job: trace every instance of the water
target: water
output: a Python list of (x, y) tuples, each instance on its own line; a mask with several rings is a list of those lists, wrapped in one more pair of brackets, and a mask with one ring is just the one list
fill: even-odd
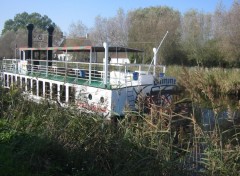
[(240, 124), (240, 110), (236, 107), (232, 108), (228, 107), (217, 110), (215, 110), (211, 108), (197, 108), (196, 112), (197, 112), (198, 115), (197, 116), (199, 122), (202, 127), (203, 131), (213, 131), (216, 127), (217, 126), (221, 128), (219, 129), (226, 130), (227, 130), (233, 126), (236, 125)]

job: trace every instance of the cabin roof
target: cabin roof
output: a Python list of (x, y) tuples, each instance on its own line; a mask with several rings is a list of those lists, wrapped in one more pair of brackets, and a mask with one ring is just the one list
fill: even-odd
[(70, 47), (85, 46), (92, 46), (92, 43), (88, 38), (84, 37), (80, 37), (76, 38), (68, 38), (64, 40), (63, 41), (60, 45), (60, 47)]
[(75, 52), (80, 51), (91, 51), (89, 50), (93, 47), (89, 46), (75, 46), (73, 47), (50, 47), (34, 48), (19, 48), (20, 51), (46, 51), (50, 50), (57, 51), (77, 51)]
[[(131, 48), (119, 46), (109, 46), (109, 52), (143, 52), (142, 50)], [(99, 52), (103, 52), (105, 51), (104, 48), (105, 47), (99, 46), (94, 46), (93, 49), (93, 51)]]
[[(92, 49), (93, 52), (103, 52), (105, 51), (104, 47), (100, 46), (74, 46), (72, 47), (52, 47), (34, 48), (19, 48), (20, 51), (45, 51), (49, 50), (58, 51), (77, 52), (91, 51), (90, 50)], [(118, 46), (110, 46), (109, 48), (109, 52), (117, 52), (115, 53), (122, 52), (144, 52), (141, 50), (130, 48)]]

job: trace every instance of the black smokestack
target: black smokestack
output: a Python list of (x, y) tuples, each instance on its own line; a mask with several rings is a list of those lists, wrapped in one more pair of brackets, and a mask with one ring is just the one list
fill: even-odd
[[(33, 24), (29, 24), (27, 25), (28, 35), (28, 48), (32, 48), (33, 43), (32, 40), (32, 34), (34, 27), (34, 25)], [(28, 51), (28, 58), (27, 56), (28, 59), (31, 58), (31, 51)]]
[(52, 47), (53, 34), (54, 28), (53, 26), (49, 26), (47, 29), (49, 35), (48, 38), (48, 47)]
[[(50, 27), (49, 25), (47, 29), (48, 33), (48, 47), (52, 47), (53, 46), (52, 43), (53, 39), (53, 35), (54, 27), (50, 25)], [(48, 60), (52, 61), (50, 60), (52, 60), (52, 50), (49, 50), (48, 53)], [(51, 61), (50, 63), (49, 61), (49, 66), (51, 66)]]

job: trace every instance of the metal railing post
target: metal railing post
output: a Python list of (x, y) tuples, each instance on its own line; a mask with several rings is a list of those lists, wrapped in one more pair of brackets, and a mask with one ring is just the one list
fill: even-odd
[(104, 80), (104, 85), (107, 86), (108, 78), (108, 45), (105, 41), (103, 44), (105, 51), (105, 57), (104, 72), (105, 72), (104, 75), (104, 79), (103, 82)]
[(89, 70), (89, 84), (91, 84), (91, 79), (92, 65), (92, 47), (90, 50), (90, 57)]

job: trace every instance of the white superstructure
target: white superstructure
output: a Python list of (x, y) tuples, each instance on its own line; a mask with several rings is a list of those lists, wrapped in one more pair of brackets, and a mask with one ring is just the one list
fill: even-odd
[[(113, 47), (109, 47), (105, 42), (103, 47), (82, 46), (76, 47), (58, 47), (36, 48), (20, 48), (19, 50), (22, 56), (21, 59), (4, 59), (2, 67), (3, 77), (3, 86), (6, 88), (10, 88), (10, 86), (17, 85), (26, 93), (31, 97), (38, 100), (44, 99), (48, 99), (52, 101), (57, 101), (64, 106), (73, 105), (81, 109), (101, 114), (104, 116), (109, 117), (115, 115), (124, 115), (125, 109), (136, 110), (135, 103), (139, 95), (144, 96), (150, 95), (152, 91), (171, 90), (176, 86), (176, 82), (175, 78), (165, 76), (166, 67), (161, 65), (157, 66), (156, 64), (152, 66), (141, 64), (131, 64), (127, 63), (121, 64), (108, 62), (108, 53), (115, 49)], [(70, 53), (74, 52), (81, 53), (88, 53), (89, 59), (88, 57), (89, 62), (75, 62), (69, 61), (49, 60), (47, 57), (43, 58), (40, 56), (48, 56), (49, 51), (56, 53)], [(96, 59), (92, 60), (100, 52), (104, 55), (105, 61), (97, 64)], [(121, 52), (121, 48), (125, 52), (138, 52), (138, 50), (127, 48), (118, 47), (118, 51)], [(26, 60), (26, 55), (31, 51), (31, 58)]]

